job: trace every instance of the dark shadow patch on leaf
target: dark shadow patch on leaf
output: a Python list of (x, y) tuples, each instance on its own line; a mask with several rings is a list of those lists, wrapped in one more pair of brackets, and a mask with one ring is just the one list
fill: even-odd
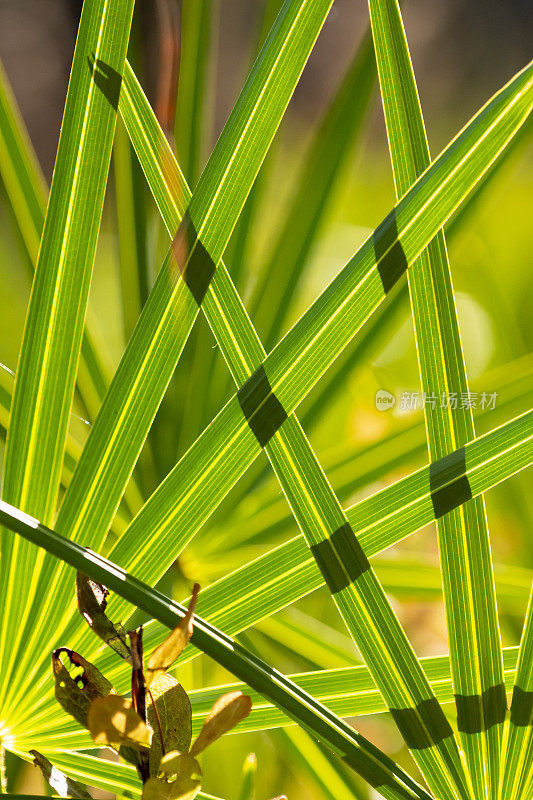
[(396, 212), (394, 208), (375, 231), (372, 238), (376, 260), (376, 264), (382, 283), (385, 294), (389, 292), (408, 268), (408, 263), (401, 243), (398, 238), (398, 232), (396, 220)]
[(87, 63), (92, 77), (95, 83), (107, 99), (110, 104), (116, 112), (118, 108), (119, 99), (122, 79), (120, 74), (108, 64), (98, 58), (95, 59), (94, 53), (87, 56)]

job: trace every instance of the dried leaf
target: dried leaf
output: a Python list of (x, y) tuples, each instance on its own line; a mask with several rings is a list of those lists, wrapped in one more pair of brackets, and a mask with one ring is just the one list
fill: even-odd
[(190, 751), (191, 755), (197, 755), (213, 742), (234, 727), (249, 714), (252, 706), (251, 698), (239, 691), (226, 694), (218, 699), (213, 706), (206, 719), (201, 730)]
[(124, 659), (131, 664), (131, 656), (124, 629), (120, 624), (112, 622), (105, 613), (109, 592), (106, 587), (92, 580), (84, 574), (78, 571), (76, 577), (76, 590), (78, 609), (94, 632)]
[[(59, 648), (52, 653), (52, 663), (55, 685), (55, 695), (60, 705), (84, 727), (88, 727), (87, 716), (90, 705), (93, 700), (100, 697), (105, 697), (113, 691), (112, 684), (102, 675), (98, 669), (79, 654), (67, 648)], [(64, 664), (61, 656), (65, 654), (75, 669), (71, 673)]]
[(152, 738), (152, 732), (136, 712), (131, 701), (124, 697), (115, 694), (97, 698), (91, 703), (88, 714), (88, 728), (94, 742), (99, 745), (113, 747), (117, 749), (124, 744), (137, 750), (150, 746)]
[(188, 611), (186, 615), (172, 632), (154, 651), (148, 661), (147, 668), (145, 674), (147, 688), (151, 686), (153, 682), (163, 675), (179, 656), (186, 646), (192, 635), (193, 629), (193, 617), (200, 588), (199, 584), (195, 584), (193, 588), (191, 599), (189, 603)]
[(34, 758), (33, 764), (40, 769), (45, 779), (59, 797), (82, 798), (91, 798), (91, 795), (83, 785), (69, 778), (56, 767), (52, 763), (36, 750), (30, 750), (29, 752)]
[(190, 745), (192, 733), (192, 712), (189, 699), (185, 691), (175, 678), (167, 674), (164, 674), (151, 685), (147, 695), (147, 721), (154, 730), (154, 734), (150, 751), (150, 772), (151, 776), (157, 776), (161, 759), (165, 752), (173, 751), (188, 752)]

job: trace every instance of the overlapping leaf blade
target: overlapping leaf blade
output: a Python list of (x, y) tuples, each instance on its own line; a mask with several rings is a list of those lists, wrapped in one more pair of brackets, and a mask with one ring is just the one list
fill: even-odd
[[(218, 504), (220, 500), (260, 451), (259, 447), (244, 418), (237, 398), (233, 398), (225, 407), (161, 485), (136, 519), (130, 530), (114, 550), (114, 557), (134, 568), (141, 565), (146, 576), (154, 581), (159, 569), (157, 562), (170, 563), (170, 552), (177, 554)], [(365, 262), (374, 263), (372, 240), (368, 240), (353, 259), (267, 359), (264, 366), (272, 388), (288, 412), (304, 395), (308, 386), (329, 360), (324, 351), (333, 357), (356, 326), (350, 325), (348, 317), (354, 315), (355, 320), (368, 297), (353, 272), (366, 273)], [(459, 202), (473, 180), (472, 165), (464, 151), (472, 156), (479, 146), (484, 151), (486, 140), (483, 133), (489, 127), (498, 132), (500, 123), (505, 142), (529, 111), (532, 97), (531, 82), (533, 69), (529, 68), (497, 96), (423, 176), (399, 204), (403, 217), (410, 206), (413, 217), (411, 225), (420, 218), (412, 207), (429, 208), (423, 197), (430, 193), (432, 228), (413, 237), (420, 250), (444, 222), (448, 203), (452, 206)], [(438, 179), (450, 167), (445, 183), (448, 189), (446, 203), (437, 201), (434, 189), (445, 190)], [(132, 556), (129, 541), (140, 541), (136, 531), (142, 531), (143, 547)], [(493, 159), (492, 146), (498, 151), (505, 144), (496, 137), (485, 155), (490, 163)], [(517, 105), (523, 107), (509, 129), (507, 114), (513, 115)], [(382, 231), (396, 227), (395, 216), (390, 214)], [(157, 557), (151, 557), (151, 542), (157, 540), (160, 549)], [(457, 180), (455, 201), (449, 184), (452, 179)], [(466, 185), (461, 187), (457, 174), (466, 179)], [(475, 171), (478, 178), (484, 167), (480, 164)], [(369, 273), (377, 282), (375, 266)], [(417, 248), (408, 235), (409, 247)], [(335, 312), (336, 302), (341, 303), (339, 313)]]
[[(0, 174), (25, 248), (29, 270), (31, 277), (36, 264), (46, 210), (48, 190), (25, 126), (3, 68), (0, 62)], [(109, 382), (110, 369), (105, 344), (88, 317), (83, 335), (80, 366), (77, 378), (77, 387), (88, 414), (91, 418), (95, 417)]]
[(264, 266), (248, 305), (250, 315), (267, 351), (273, 347), (282, 331), (290, 306), (313, 248), (316, 244), (320, 228), (332, 200), (336, 184), (344, 171), (368, 112), (375, 82), (375, 63), (370, 38), (365, 38), (357, 51), (313, 141), (296, 187), (293, 201), (285, 216), (283, 225), (275, 242), (272, 252)]
[[(432, 496), (438, 508), (437, 528), (442, 569), (450, 651), (460, 733), (476, 796), (497, 798), (501, 738), (506, 705), (500, 637), (488, 529), (483, 498), (479, 496), (456, 508), (443, 493)], [(468, 401), (469, 393), (444, 235), (441, 230), (410, 268), (408, 276), (423, 393), (429, 399), (424, 405), (430, 461), (455, 453), (460, 458), (462, 446), (475, 436), (472, 411)], [(414, 75), (397, 0), (369, 1), (370, 14), (397, 197), (401, 197), (428, 166), (431, 160)], [(456, 490), (469, 493), (467, 481)]]
[[(324, 530), (332, 532), (342, 529), (343, 521), (339, 506), (337, 512), (333, 511), (335, 501), (316, 461), (306, 446), (305, 439), (297, 428), (296, 422), (288, 419), (284, 426), (287, 439), (280, 430), (267, 446), (267, 451), (272, 462), (277, 469), (278, 476), (297, 516), (300, 525), (307, 533), (310, 542), (317, 546), (322, 539)], [(387, 683), (390, 702), (410, 704), (414, 700), (408, 700), (407, 695), (395, 694), (395, 688), (400, 684), (397, 676)], [(373, 588), (368, 587), (364, 596), (363, 606), (372, 597), (381, 608), (381, 613), (386, 616), (386, 605), (375, 584)], [(407, 657), (408, 650), (406, 648), (404, 669), (408, 672), (414, 669), (414, 662)], [(319, 499), (310, 505), (306, 496), (309, 491), (305, 486), (312, 486), (311, 492)], [(432, 776), (436, 781), (447, 780), (446, 774), (437, 769)], [(414, 706), (428, 699), (420, 685), (418, 699), (414, 702)], [(376, 662), (374, 669), (380, 670), (383, 677), (390, 673), (390, 667), (378, 667)], [(356, 623), (354, 618), (350, 624), (351, 630), (362, 630), (364, 626)], [(347, 604), (353, 610), (362, 601), (354, 598), (352, 603)], [(372, 572), (368, 571), (368, 579), (373, 583)], [(371, 657), (371, 646), (364, 655)], [(205, 307), (209, 317), (209, 308), (207, 303)], [(441, 792), (443, 784), (438, 782)], [(421, 745), (416, 750), (425, 749)], [(392, 624), (391, 617), (388, 624)]]
[[(187, 213), (142, 313), (85, 447), (57, 518), (57, 528), (76, 540), (82, 538), (96, 548), (100, 547), (198, 310), (198, 286), (218, 263), (240, 211), (331, 4), (331, 0), (286, 0), (202, 176), (194, 199), (188, 204), (182, 178), (175, 195), (182, 215), (188, 205)], [(65, 570), (51, 568), (40, 580), (47, 587), (39, 613), (34, 612), (32, 631), (27, 631), (29, 653), (39, 637), (40, 619), (46, 618), (50, 631), (56, 631), (61, 618), (65, 623), (71, 614), (70, 587)], [(22, 656), (17, 669), (31, 683), (32, 676)], [(205, 306), (215, 303), (212, 286), (203, 299)], [(212, 282), (227, 280), (227, 273), (217, 270)], [(228, 311), (234, 321), (239, 319), (239, 307)], [(232, 328), (227, 326), (226, 337), (232, 339)], [(222, 327), (227, 316), (220, 312)], [(186, 270), (192, 278), (181, 279)], [(43, 667), (34, 662), (32, 670)]]
[[(276, 670), (263, 662), (222, 632), (195, 616), (193, 639), (204, 651), (247, 683), (269, 698), (307, 729), (356, 771), (363, 775), (386, 798), (407, 800), (414, 798), (429, 800), (429, 795), (401, 769), (377, 748)], [(111, 562), (59, 535), (31, 516), (0, 500), (0, 522), (32, 543), (44, 548), (49, 552), (120, 595), (173, 630), (188, 611), (139, 581)]]
[[(99, 0), (85, 6), (80, 23), (54, 174), (36, 269), (15, 385), (3, 472), (3, 497), (48, 520), (54, 515), (61, 474), (68, 422), (82, 337), (85, 312), (116, 119), (116, 109), (133, 10), (133, 0), (121, 0), (115, 3)], [(47, 560), (40, 555), (36, 563), (24, 544), (2, 534), (1, 549), (0, 598), (3, 612), (0, 647), (2, 670), (1, 696), (5, 695), (10, 677), (10, 671), (34, 598), (41, 569), (46, 570)], [(22, 615), (14, 614), (16, 596), (24, 596), (26, 601)]]

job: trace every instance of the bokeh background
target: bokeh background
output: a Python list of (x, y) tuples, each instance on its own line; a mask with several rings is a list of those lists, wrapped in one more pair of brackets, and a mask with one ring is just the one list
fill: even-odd
[[(469, 378), (476, 391), (500, 392), (496, 405), (507, 398), (501, 387), (532, 373), (533, 249), (530, 242), (533, 213), (533, 151), (530, 136), (524, 138), (471, 209), (450, 243), (451, 264)], [(404, 0), (403, 12), (432, 152), (436, 155), (484, 101), (531, 58), (533, 10), (530, 0)], [(81, 2), (63, 0), (0, 0), (0, 54), (47, 181), (51, 178)], [(269, 176), (247, 245), (245, 297), (279, 227), (312, 133), (367, 27), (368, 13), (363, 0), (336, 0), (292, 101), (268, 159)], [(362, 449), (422, 418), (422, 411), (401, 409), (401, 394), (419, 390), (415, 345), (409, 311), (405, 307), (386, 337), (379, 341), (308, 434), (318, 454), (352, 441)], [(394, 204), (394, 193), (380, 102), (376, 95), (364, 134), (338, 187), (292, 312), (294, 321)], [(501, 618), (504, 644), (517, 643), (531, 583), (533, 502), (530, 469), (491, 491), (486, 499), (497, 574), (501, 579)], [(419, 655), (445, 653), (446, 641), (434, 530), (431, 526), (375, 561)], [(205, 758), (206, 790), (230, 799), (236, 797), (241, 763), (251, 750), (258, 756), (258, 800), (285, 792), (291, 800), (329, 797), (307, 771), (299, 750), (281, 733), (230, 736)], [(263, 0), (217, 0), (210, 59), (209, 103), (201, 149), (205, 161), (232, 107), (248, 69), (264, 5)], [(277, 617), (287, 631), (294, 622), (314, 628), (330, 645), (328, 659), (317, 662), (301, 641), (298, 656), (279, 639), (280, 629), (267, 620), (240, 638), (287, 673), (351, 663), (353, 648), (325, 591), (319, 590)], [(30, 284), (10, 210), (0, 187), (0, 363), (15, 371)], [(95, 269), (92, 298), (112, 361), (117, 364), (125, 343), (120, 314), (118, 251), (112, 180), (110, 181)], [(138, 0), (134, 20), (135, 59), (145, 91), (156, 105), (160, 88), (165, 43), (174, 36), (166, 21), (179, 25), (179, 2)], [(225, 531), (223, 515), (208, 525), (169, 576), (164, 588), (180, 596), (192, 578), (206, 584), (228, 571), (229, 563), (209, 542)], [(403, 763), (410, 763), (393, 725), (384, 717), (355, 720), (358, 728)], [(386, 480), (369, 480), (346, 500), (353, 502), (428, 461), (423, 449), (400, 468), (392, 466)], [(162, 259), (162, 240), (157, 231), (157, 216), (147, 193), (144, 199), (151, 219), (145, 248), (152, 275)], [(46, 792), (35, 769), (10, 764), (10, 790)], [(185, 425), (159, 467), (163, 475), (200, 431), (206, 420), (197, 420), (195, 425)], [(186, 686), (219, 683), (225, 677), (203, 658), (181, 678)], [(375, 394), (384, 388), (397, 398), (395, 408), (385, 413), (376, 409)], [(252, 545), (235, 556), (235, 566), (273, 544), (256, 537)], [(510, 411), (498, 417), (498, 408), (488, 421), (479, 409), (477, 427), (480, 433), (505, 421)], [(81, 439), (87, 434), (83, 408), (75, 408), (71, 425)], [(367, 797), (366, 790), (346, 772), (345, 778), (357, 797)], [(521, 396), (512, 407), (513, 415), (528, 409), (531, 398)], [(276, 530), (276, 541), (288, 538), (296, 532), (291, 524)], [(324, 782), (337, 765), (322, 754)], [(178, 367), (176, 380), (184, 382), (188, 376)], [(224, 393), (215, 400), (214, 411), (224, 403)]]

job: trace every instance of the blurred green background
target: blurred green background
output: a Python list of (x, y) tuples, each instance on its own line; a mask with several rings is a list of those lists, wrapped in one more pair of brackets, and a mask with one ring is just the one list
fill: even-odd
[[(481, 433), (528, 409), (531, 393), (514, 400), (513, 383), (533, 374), (532, 290), (533, 148), (526, 134), (447, 238), (469, 380), (474, 392), (498, 393), (494, 414), (476, 409), (477, 429)], [(403, 10), (432, 153), (436, 155), (488, 97), (528, 61), (533, 32), (533, 10), (530, 2), (486, 0), (405, 0)], [(281, 224), (315, 127), (367, 26), (368, 12), (362, 0), (336, 0), (260, 176), (261, 190), (246, 245), (242, 293), (247, 299)], [(51, 177), (80, 4), (58, 0), (0, 0), (0, 53), (47, 180)], [(413, 328), (406, 303), (382, 336), (376, 339), (364, 358), (306, 434), (324, 463), (335, 463), (339, 449), (361, 450), (423, 419), (422, 410), (402, 410), (401, 394), (420, 391)], [(298, 317), (394, 204), (394, 192), (381, 107), (376, 94), (365, 130), (338, 185), (307, 267), (289, 322)], [(236, 798), (242, 762), (249, 751), (258, 757), (258, 800), (284, 792), (292, 799), (370, 796), (360, 782), (315, 746), (306, 735), (292, 727), (286, 732), (231, 735), (205, 756), (205, 789), (223, 797)], [(350, 665), (354, 651), (327, 592), (322, 589), (242, 635), (241, 639), (284, 672)], [(447, 650), (435, 535), (432, 525), (374, 561), (419, 655), (441, 654)], [(498, 583), (504, 645), (517, 643), (531, 582), (531, 470), (526, 470), (490, 492), (486, 498)], [(244, 536), (241, 546), (224, 552), (224, 537), (252, 516), (263, 491), (272, 495), (284, 516), (283, 497), (268, 477), (258, 479), (239, 504), (231, 496), (185, 552), (163, 585), (181, 598), (193, 578), (204, 586), (297, 532), (293, 522), (272, 527), (268, 536)], [(265, 4), (259, 0), (219, 0), (215, 5), (213, 36), (209, 54), (209, 86), (201, 151), (205, 160), (234, 102), (249, 65)], [(202, 410), (187, 409), (187, 389), (194, 349), (190, 344), (169, 390), (175, 402), (164, 404), (153, 429), (158, 461), (143, 477), (147, 493), (162, 478), (233, 391), (215, 350)], [(5, 196), (0, 189), (0, 358), (4, 371), (15, 368), (30, 288), (29, 271)], [(114, 185), (110, 179), (97, 255), (91, 298), (111, 363), (118, 364), (125, 341), (121, 314), (119, 255)], [(165, 42), (173, 36), (165, 19), (179, 19), (177, 2), (138, 0), (131, 57), (154, 104), (160, 90)], [(348, 505), (427, 462), (425, 447), (419, 447), (399, 466), (392, 460), (386, 479), (362, 478), (355, 490), (343, 491), (341, 475), (332, 470), (330, 480)], [(148, 274), (154, 276), (167, 244), (152, 199), (141, 184), (138, 195), (147, 215), (144, 248)], [(392, 723), (384, 716), (356, 720), (357, 727), (403, 764), (411, 764)], [(181, 678), (187, 689), (231, 679), (203, 657), (184, 669)], [(36, 769), (10, 767), (10, 791), (45, 793)], [(72, 432), (82, 442), (89, 428), (85, 409), (78, 405), (72, 416)], [(376, 392), (384, 388), (396, 398), (394, 409), (376, 410)], [(299, 640), (296, 630), (308, 630), (318, 641)], [(181, 411), (177, 420), (167, 415), (176, 402)], [(204, 346), (212, 349), (215, 341), (203, 332)], [(313, 392), (301, 408), (303, 412), (312, 402)]]

